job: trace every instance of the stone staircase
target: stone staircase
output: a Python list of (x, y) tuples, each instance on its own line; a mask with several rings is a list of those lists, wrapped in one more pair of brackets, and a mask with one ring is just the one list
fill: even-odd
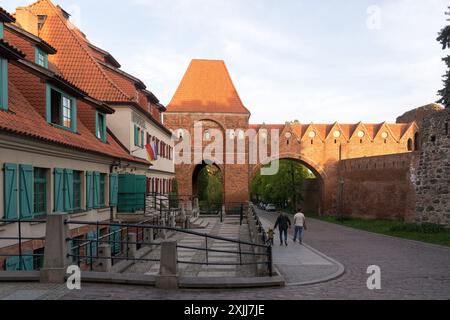
[(190, 228), (193, 229), (205, 229), (209, 227), (210, 222), (201, 218), (197, 217), (193, 217), (189, 219), (190, 224)]

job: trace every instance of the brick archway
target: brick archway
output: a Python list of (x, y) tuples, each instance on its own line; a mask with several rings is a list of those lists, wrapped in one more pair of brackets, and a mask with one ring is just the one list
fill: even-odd
[[(223, 170), (223, 166), (217, 164), (211, 161), (204, 161), (202, 162), (204, 163), (195, 165), (193, 168), (191, 176), (192, 178), (192, 195), (196, 197), (200, 196), (199, 195), (198, 182), (199, 175), (203, 169), (210, 165), (216, 167), (220, 172), (222, 179), (222, 184), (223, 192), (225, 189), (225, 179)], [(225, 199), (225, 195), (224, 193), (224, 197)]]
[[(319, 201), (318, 212), (319, 214), (325, 211), (328, 211), (329, 207), (326, 196), (326, 191), (328, 176), (324, 169), (319, 165), (312, 160), (308, 158), (298, 154), (290, 152), (287, 152), (271, 157), (268, 162), (269, 163), (276, 160), (292, 160), (297, 162), (303, 165), (307, 168), (313, 172), (318, 183), (319, 191)], [(264, 165), (261, 164), (254, 166), (250, 169), (249, 180), (249, 186), (257, 173)], [(328, 190), (329, 193), (332, 190)]]

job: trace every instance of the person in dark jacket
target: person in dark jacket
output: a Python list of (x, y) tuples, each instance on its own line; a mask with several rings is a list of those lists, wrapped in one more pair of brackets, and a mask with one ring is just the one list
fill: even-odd
[(283, 239), (285, 245), (288, 246), (288, 230), (291, 226), (291, 222), (288, 216), (281, 212), (277, 219), (275, 224), (274, 229), (279, 228), (280, 238), (280, 244), (282, 247), (283, 243)]

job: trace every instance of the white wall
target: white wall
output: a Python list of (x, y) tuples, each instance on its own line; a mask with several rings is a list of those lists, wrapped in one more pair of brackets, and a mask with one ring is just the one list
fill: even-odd
[[(147, 152), (145, 148), (136, 147), (134, 144), (134, 126), (135, 124), (144, 129), (144, 139), (146, 139), (147, 133), (157, 138), (173, 148), (174, 148), (174, 143), (169, 134), (160, 128), (143, 114), (131, 107), (127, 106), (115, 106), (115, 114), (107, 116), (107, 123), (108, 127), (124, 146), (130, 151), (131, 155), (147, 160)], [(172, 160), (166, 159), (159, 156), (157, 161), (153, 162), (152, 170), (160, 171), (171, 174), (175, 174), (175, 169), (173, 157)], [(155, 175), (151, 174), (152, 178)]]

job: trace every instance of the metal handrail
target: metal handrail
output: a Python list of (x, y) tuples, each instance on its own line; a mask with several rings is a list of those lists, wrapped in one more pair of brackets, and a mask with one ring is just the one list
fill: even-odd
[(28, 254), (23, 252), (22, 241), (45, 241), (45, 237), (22, 237), (22, 223), (35, 223), (37, 224), (46, 223), (46, 220), (41, 218), (28, 218), (24, 219), (20, 217), (16, 219), (0, 219), (0, 223), (7, 225), (11, 225), (17, 223), (18, 231), (18, 237), (0, 237), (0, 241), (17, 240), (18, 242), (18, 254), (6, 254), (0, 253), (0, 257), (19, 257), (19, 270), (23, 270), (23, 257), (43, 257), (45, 254), (34, 254), (36, 253)]
[[(230, 239), (218, 236), (212, 235), (206, 235), (202, 233), (190, 230), (181, 229), (173, 227), (149, 225), (145, 224), (140, 224), (139, 227), (147, 229), (153, 229), (170, 231), (182, 233), (199, 236), (222, 241), (259, 247), (266, 248), (267, 245), (258, 244), (250, 242), (240, 240)], [(96, 222), (74, 221), (70, 221), (66, 220), (65, 222), (66, 224), (83, 225), (87, 225), (110, 226), (117, 226), (127, 228), (132, 228), (138, 226), (135, 224), (124, 224), (112, 223)]]
[[(259, 244), (246, 241), (225, 238), (220, 236), (210, 235), (194, 231), (181, 229), (172, 227), (159, 226), (146, 224), (142, 222), (138, 224), (124, 224), (100, 222), (90, 222), (66, 220), (64, 224), (83, 225), (89, 225), (98, 227), (105, 226), (111, 227), (116, 226), (121, 227), (121, 230), (133, 228), (139, 228), (144, 229), (149, 228), (157, 230), (163, 230), (198, 236), (205, 238), (205, 247), (197, 247), (177, 245), (177, 248), (183, 248), (205, 252), (206, 262), (186, 261), (177, 259), (177, 263), (183, 264), (202, 265), (263, 265), (269, 265), (269, 272), (271, 276), (271, 260), (270, 251), (271, 247), (264, 244)], [(239, 261), (235, 263), (231, 263), (209, 262), (209, 252), (228, 253), (239, 255)], [(92, 243), (127, 243), (127, 249), (129, 244), (138, 244), (138, 242), (130, 242), (127, 237), (126, 241), (105, 241), (103, 239), (118, 231), (114, 231), (94, 239), (89, 239), (71, 249), (90, 246), (92, 254)], [(226, 250), (210, 249), (208, 245), (208, 240), (215, 240), (239, 244), (239, 251)], [(93, 259), (112, 259), (112, 257), (99, 257), (97, 251), (97, 255), (76, 255), (71, 253), (66, 256), (77, 258), (79, 264), (81, 260), (88, 260), (92, 271), (93, 267)], [(246, 255), (251, 256), (266, 256), (268, 261), (244, 262), (241, 257)], [(133, 258), (128, 257), (128, 251), (126, 257), (116, 257), (114, 259), (132, 261), (148, 261), (155, 262), (160, 261), (160, 259)], [(266, 248), (260, 253), (241, 250), (243, 245), (247, 245), (253, 247)], [(150, 242), (151, 245), (161, 245), (161, 243), (154, 243)], [(66, 240), (72, 240), (70, 238)], [(143, 244), (148, 244), (144, 242)]]

